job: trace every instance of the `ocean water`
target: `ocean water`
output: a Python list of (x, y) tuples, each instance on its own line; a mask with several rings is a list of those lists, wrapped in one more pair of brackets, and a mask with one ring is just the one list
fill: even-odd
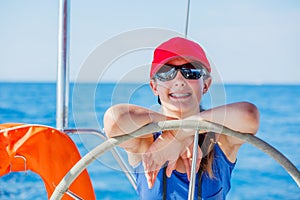
[[(261, 116), (260, 122), (261, 124), (257, 136), (278, 149), (300, 169), (300, 85), (227, 85), (223, 86), (214, 86), (202, 101), (205, 108), (238, 101), (248, 101), (253, 103), (259, 108)], [(239, 151), (237, 164), (232, 176), (232, 187), (227, 199), (300, 199), (300, 189), (293, 180), (279, 164), (262, 152), (249, 144), (244, 144)], [(159, 108), (147, 84), (102, 84), (72, 84), (70, 90), (69, 123), (70, 128), (91, 128), (99, 130), (103, 130), (103, 115), (106, 109), (112, 105), (119, 103), (132, 103), (155, 109)], [(56, 83), (0, 83), (0, 123), (17, 122), (21, 123), (40, 124), (52, 126), (56, 126)], [(137, 199), (136, 193), (126, 177), (110, 154), (106, 153), (88, 167), (97, 199)], [(31, 171), (14, 173), (0, 177), (0, 199), (47, 199), (47, 195), (42, 181), (39, 176)], [(102, 142), (99, 136), (85, 134), (70, 136), (76, 143), (82, 155)], [(120, 148), (121, 153), (124, 153)]]

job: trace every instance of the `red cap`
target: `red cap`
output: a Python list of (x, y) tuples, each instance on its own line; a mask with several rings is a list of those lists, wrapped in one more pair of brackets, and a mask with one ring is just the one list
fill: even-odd
[(158, 46), (155, 50), (150, 72), (150, 78), (152, 78), (155, 73), (159, 70), (162, 65), (173, 59), (178, 57), (187, 58), (192, 60), (201, 62), (208, 71), (209, 72), (211, 72), (211, 68), (208, 60), (204, 51), (200, 45), (194, 42), (184, 38), (179, 37), (175, 37), (165, 42)]

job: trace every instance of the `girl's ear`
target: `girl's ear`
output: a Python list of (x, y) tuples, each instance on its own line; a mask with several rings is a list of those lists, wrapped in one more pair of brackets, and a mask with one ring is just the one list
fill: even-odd
[(157, 85), (156, 81), (152, 79), (150, 81), (150, 86), (152, 90), (152, 91), (156, 97), (157, 95), (158, 97)]
[(203, 90), (203, 94), (205, 94), (208, 90), (212, 82), (212, 78), (210, 77), (208, 77), (204, 79), (203, 84), (204, 82)]

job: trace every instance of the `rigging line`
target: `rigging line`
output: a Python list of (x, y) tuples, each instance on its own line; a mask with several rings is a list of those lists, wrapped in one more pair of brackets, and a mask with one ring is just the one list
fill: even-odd
[(185, 38), (187, 38), (188, 31), (189, 19), (190, 5), (190, 0), (188, 0), (187, 9), (186, 19), (185, 34)]

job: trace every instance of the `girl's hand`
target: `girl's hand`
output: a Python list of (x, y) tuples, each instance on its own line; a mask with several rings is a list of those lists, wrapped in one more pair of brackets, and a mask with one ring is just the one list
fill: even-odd
[[(174, 131), (165, 131), (150, 147), (147, 152), (143, 156), (143, 163), (148, 184), (148, 188), (152, 188), (155, 181), (158, 173), (162, 166), (168, 161), (168, 165), (166, 170), (166, 174), (169, 178), (172, 173), (176, 168), (177, 160), (181, 158), (183, 162), (189, 179), (190, 177), (192, 159), (193, 145), (193, 140), (194, 142), (193, 136), (187, 137), (183, 140), (179, 140), (174, 137)], [(198, 171), (202, 157), (202, 153), (199, 146), (197, 159), (196, 170)]]
[[(188, 180), (190, 180), (191, 170), (193, 156), (194, 138), (195, 137), (190, 137), (188, 138), (187, 138), (183, 141), (181, 141), (182, 149), (180, 156), (181, 161), (182, 160), (185, 167), (185, 170), (187, 174), (188, 178)], [(167, 167), (166, 172), (167, 177), (171, 177), (172, 172), (176, 169), (177, 165), (176, 166), (177, 162), (172, 162), (174, 163), (169, 163)], [(200, 167), (200, 165), (202, 158), (203, 154), (200, 147), (198, 146), (197, 145), (198, 150), (198, 154), (196, 159), (196, 171), (198, 171)]]
[[(185, 166), (186, 171), (188, 178), (189, 182), (190, 180), (191, 170), (193, 154), (194, 140), (193, 136), (192, 138), (192, 143), (188, 146), (186, 147), (186, 151), (182, 153), (181, 154), (181, 159), (182, 159)], [(196, 173), (199, 170), (201, 161), (202, 159), (203, 154), (200, 147), (197, 144), (198, 152), (196, 163)], [(188, 143), (188, 141), (185, 142)]]
[(150, 188), (152, 188), (155, 181), (158, 173), (162, 166), (167, 162), (169, 163), (168, 167), (167, 169), (167, 174), (169, 174), (168, 171), (170, 171), (170, 167), (172, 170), (176, 168), (176, 162), (178, 158), (179, 158), (182, 151), (182, 146), (181, 141), (175, 139), (171, 131), (164, 131), (164, 133), (157, 138), (150, 147), (145, 153), (142, 157), (143, 165), (145, 170), (145, 174), (147, 179), (149, 189)]

